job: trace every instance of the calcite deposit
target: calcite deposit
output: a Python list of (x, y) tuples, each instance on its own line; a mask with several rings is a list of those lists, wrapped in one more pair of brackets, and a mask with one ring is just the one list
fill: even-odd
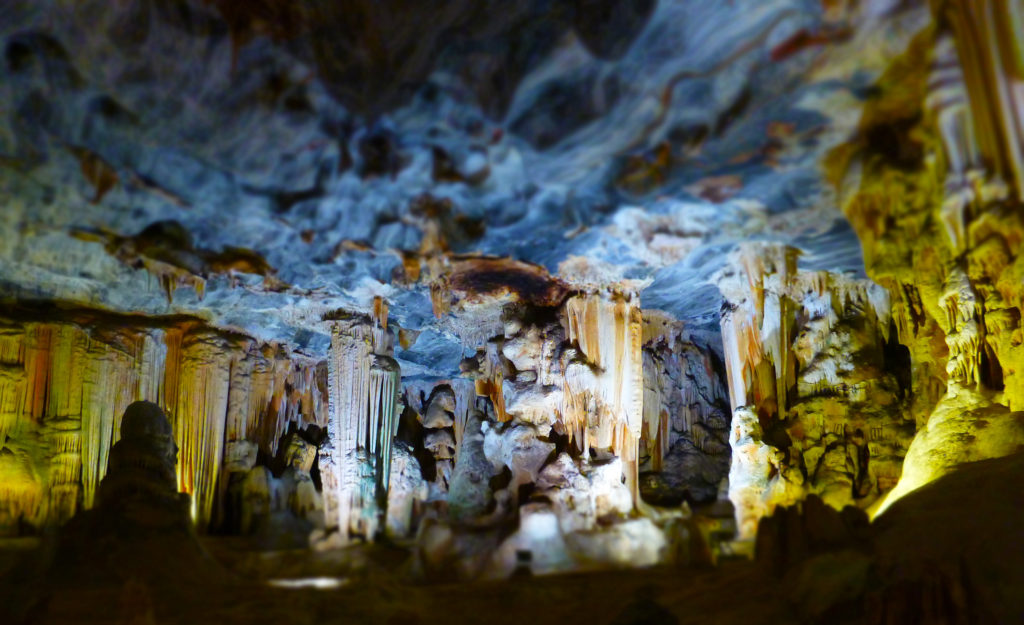
[[(1015, 609), (1004, 586), (989, 586), (993, 553), (966, 539), (970, 552), (902, 540), (929, 510), (955, 523), (957, 501), (939, 504), (941, 484), (985, 514), (985, 493), (962, 493), (967, 474), (989, 483), (1018, 465), (1024, 437), (1024, 5), (1018, 0), (643, 0), (528, 0), (500, 6), (472, 1), (13, 0), (0, 5), (0, 575), (8, 572), (7, 546), (54, 552), (48, 538), (96, 523), (162, 525), (211, 580), (223, 573), (210, 558), (228, 561), (243, 582), (296, 590), (290, 622), (329, 622), (305, 591), (357, 584), (366, 607), (398, 585), (507, 580), (587, 571), (615, 580), (621, 569), (661, 567), (668, 579), (720, 566), (687, 588), (766, 598), (766, 622), (916, 622), (997, 622)], [(40, 613), (59, 623), (79, 584), (70, 573), (63, 590), (31, 595)], [(639, 588), (613, 614), (673, 615)], [(368, 607), (352, 620), (431, 623), (436, 617)], [(152, 622), (155, 594), (132, 587), (122, 592)], [(29, 579), (48, 589), (45, 565)], [(177, 618), (160, 598), (158, 617)]]
[(907, 389), (900, 384), (901, 368), (908, 365), (894, 336), (888, 292), (875, 284), (824, 272), (799, 272), (795, 248), (752, 244), (741, 247), (719, 281), (726, 300), (722, 315), (722, 332), (733, 407), (731, 443), (733, 451), (729, 488), (742, 536), (753, 537), (758, 519), (771, 512), (776, 504), (790, 505), (813, 493), (838, 510), (852, 503), (865, 508), (895, 485), (915, 428), (907, 420)]
[(149, 400), (165, 407), (170, 416), (179, 453), (176, 469), (178, 489), (190, 495), (192, 517), (203, 527), (224, 519), (223, 485), (228, 474), (251, 469), (259, 452), (276, 456), (281, 437), (291, 423), (300, 428), (326, 424), (327, 412), (320, 362), (293, 356), (284, 346), (260, 343), (243, 335), (216, 330), (195, 319), (175, 317), (144, 319), (86, 311), (61, 312), (41, 321), (37, 311), (11, 311), (21, 313), (3, 321), (2, 432), (5, 452), (0, 457), (7, 493), (0, 507), (4, 531), (9, 535), (69, 519), (79, 509), (93, 507), (99, 482), (106, 473), (112, 445), (118, 442), (121, 413), (133, 400)]

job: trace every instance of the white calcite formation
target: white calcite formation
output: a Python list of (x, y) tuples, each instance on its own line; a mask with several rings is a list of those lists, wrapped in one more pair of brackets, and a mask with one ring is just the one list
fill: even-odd
[(391, 466), (391, 446), (398, 427), (400, 370), (392, 356), (394, 339), (387, 326), (387, 306), (371, 320), (363, 319), (337, 322), (333, 328), (328, 381), (330, 403), (327, 441), (321, 451), (321, 467), (325, 496), (325, 529), (343, 544), (355, 535), (373, 539), (384, 523)]

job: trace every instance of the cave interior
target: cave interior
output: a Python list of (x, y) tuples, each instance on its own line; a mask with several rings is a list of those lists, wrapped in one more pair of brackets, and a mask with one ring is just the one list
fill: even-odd
[(1024, 171), (1024, 0), (4, 0), (0, 10), (0, 623), (447, 624), (470, 623), (968, 625), (1024, 622)]

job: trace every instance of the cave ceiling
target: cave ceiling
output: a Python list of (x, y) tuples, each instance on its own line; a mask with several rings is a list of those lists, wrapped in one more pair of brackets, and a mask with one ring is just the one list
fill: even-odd
[(478, 310), (486, 298), (544, 300), (578, 284), (633, 282), (645, 309), (656, 309), (716, 333), (722, 299), (714, 279), (730, 250), (743, 240), (778, 241), (801, 249), (800, 266), (863, 276), (860, 243), (838, 208), (821, 164), (826, 153), (853, 134), (877, 78), (929, 19), (927, 7), (896, 0), (861, 2), (698, 0), (532, 0), (501, 2), (143, 0), (0, 3), (0, 196), (0, 291), (6, 299), (150, 315), (188, 315), (319, 356), (331, 341), (323, 319), (370, 310), (377, 295), (389, 302), (391, 320), (409, 334), (395, 353), (405, 377), (453, 376), (469, 345), (465, 328), (492, 322)]

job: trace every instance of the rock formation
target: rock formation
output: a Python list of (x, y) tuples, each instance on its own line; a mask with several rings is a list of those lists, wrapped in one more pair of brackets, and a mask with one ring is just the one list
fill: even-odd
[[(944, 472), (956, 457), (967, 460), (1001, 455), (1013, 450), (1020, 431), (1015, 411), (1022, 407), (1019, 395), (1020, 275), (1018, 235), (1021, 231), (1021, 104), (1018, 91), (1021, 56), (1019, 38), (1004, 27), (1019, 20), (1019, 9), (991, 3), (950, 2), (934, 3), (935, 24), (921, 32), (880, 80), (881, 97), (865, 109), (856, 138), (833, 154), (840, 185), (841, 205), (863, 244), (867, 274), (890, 293), (898, 341), (910, 349), (910, 413), (917, 425), (913, 457), (903, 473), (905, 481), (885, 503)], [(908, 158), (897, 163), (874, 138), (882, 131), (909, 148)], [(989, 423), (1004, 441), (995, 445), (970, 438), (977, 434), (984, 440)]]
[(98, 483), (106, 473), (111, 446), (117, 442), (121, 411), (133, 400), (144, 399), (167, 407), (180, 453), (176, 472), (179, 489), (191, 495), (191, 514), (201, 528), (222, 518), (222, 492), (217, 485), (223, 471), (250, 470), (259, 449), (272, 457), (287, 426), (326, 425), (326, 409), (316, 361), (293, 356), (279, 346), (259, 343), (247, 337), (214, 331), (191, 319), (141, 320), (82, 311), (42, 323), (19, 316), (6, 321), (3, 336), (4, 375), (0, 382), (0, 396), (4, 397), (0, 426), (4, 442), (0, 462), (10, 494), (0, 502), (0, 517), (7, 533), (18, 533), (19, 525), (38, 528), (69, 519), (77, 510), (94, 506)]
[(382, 528), (386, 512), (387, 494), (391, 472), (392, 442), (398, 427), (400, 373), (398, 365), (391, 356), (394, 339), (387, 326), (387, 309), (385, 304), (370, 321), (359, 319), (335, 324), (332, 336), (329, 382), (330, 413), (328, 442), (320, 452), (324, 478), (326, 530), (337, 532), (342, 544), (355, 534), (372, 540)]
[(900, 386), (901, 367), (907, 366), (892, 343), (888, 293), (873, 283), (822, 272), (802, 272), (797, 269), (796, 249), (752, 244), (737, 251), (733, 266), (719, 280), (726, 302), (722, 314), (722, 333), (734, 412), (730, 440), (733, 452), (729, 486), (742, 537), (754, 537), (758, 519), (771, 512), (775, 505), (791, 505), (814, 493), (836, 509), (852, 504), (866, 508), (895, 485), (914, 429), (904, 418), (906, 389)]

